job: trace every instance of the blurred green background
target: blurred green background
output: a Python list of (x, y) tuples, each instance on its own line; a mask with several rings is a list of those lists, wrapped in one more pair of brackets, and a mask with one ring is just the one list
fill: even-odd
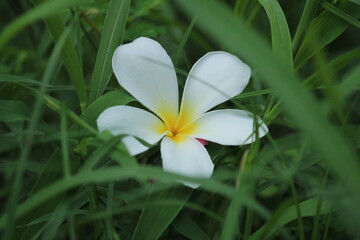
[[(360, 150), (360, 60), (360, 0), (334, 0), (236, 0), (219, 1), (209, 0), (1, 0), (0, 5), (0, 232), (1, 239), (132, 239), (136, 240), (157, 239), (230, 239), (331, 239), (360, 239)], [(210, 143), (207, 148), (216, 166), (212, 179), (197, 181), (202, 184), (200, 188), (192, 190), (172, 180), (180, 177), (162, 171), (159, 146), (135, 157), (129, 156), (117, 137), (98, 133), (95, 122), (99, 114), (108, 107), (122, 104), (141, 105), (120, 87), (112, 73), (111, 60), (114, 49), (122, 43), (127, 43), (141, 36), (153, 38), (163, 46), (174, 62), (181, 88), (192, 65), (207, 52), (222, 50), (236, 55), (252, 67), (252, 77), (244, 93), (217, 107), (245, 109), (260, 116), (269, 127), (269, 134), (250, 145), (230, 147)]]

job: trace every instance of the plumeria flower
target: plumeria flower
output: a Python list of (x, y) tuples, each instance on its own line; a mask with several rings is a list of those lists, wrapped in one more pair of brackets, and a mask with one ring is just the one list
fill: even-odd
[[(107, 130), (114, 135), (127, 135), (122, 140), (131, 155), (135, 155), (145, 151), (149, 148), (142, 144), (137, 138), (154, 145), (161, 140), (160, 146), (163, 170), (192, 178), (210, 178), (213, 172), (214, 165), (204, 145), (208, 141), (224, 145), (239, 145), (248, 144), (265, 135), (269, 131), (259, 118), (244, 110), (232, 109), (207, 111), (241, 93), (248, 83), (251, 73), (251, 69), (234, 55), (220, 51), (208, 53), (195, 63), (189, 74), (184, 89), (179, 111), (179, 96), (177, 79), (173, 63), (168, 55), (158, 42), (148, 38), (142, 37), (130, 43), (119, 46), (113, 55), (112, 66), (115, 74), (121, 86), (152, 112), (130, 106), (118, 106), (110, 107), (100, 114), (97, 120), (99, 131)], [(199, 184), (182, 181), (186, 185), (196, 189)]]

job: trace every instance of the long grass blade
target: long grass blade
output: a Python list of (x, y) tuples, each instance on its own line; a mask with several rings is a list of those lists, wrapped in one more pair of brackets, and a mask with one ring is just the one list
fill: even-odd
[[(76, 52), (74, 44), (70, 38), (67, 38), (62, 52), (63, 61), (72, 82), (75, 87), (79, 100), (81, 109), (84, 110), (87, 104), (87, 95), (83, 73), (81, 64), (80, 63), (79, 57)], [(61, 35), (65, 30), (66, 28), (61, 17), (57, 16), (50, 18), (44, 20), (55, 42), (58, 43)], [(35, 5), (39, 5), (44, 4), (45, 0), (31, 0)]]
[(306, 32), (309, 26), (311, 21), (315, 14), (320, 0), (307, 0), (298, 26), (293, 40), (293, 49), (295, 52), (298, 48), (304, 35)]
[[(295, 57), (294, 65), (296, 69), (300, 68), (305, 62), (316, 54), (320, 50), (333, 41), (347, 29), (350, 24), (342, 19), (340, 18), (335, 18), (333, 14), (329, 11), (325, 11), (317, 17), (312, 21), (306, 34)], [(356, 18), (360, 17), (360, 7), (350, 2), (346, 2), (341, 8), (341, 10), (350, 16)], [(314, 44), (312, 44), (316, 38), (316, 49), (314, 49)]]
[(51, 1), (43, 1), (44, 3), (29, 11), (4, 28), (0, 35), (0, 50), (18, 33), (27, 26), (32, 23), (41, 19), (47, 19), (55, 15), (61, 11), (61, 10), (69, 8), (89, 1), (90, 0), (55, 0)]
[[(94, 102), (85, 110), (81, 116), (79, 116), (68, 108), (66, 114), (69, 120), (70, 120), (74, 123), (68, 131), (73, 133), (79, 126), (81, 130), (85, 130), (95, 136), (98, 132), (95, 128), (96, 117), (105, 109), (111, 106), (125, 104), (134, 99), (124, 92), (125, 91), (113, 91), (101, 97)], [(62, 166), (60, 149), (57, 149), (49, 159), (45, 165), (41, 173), (38, 177), (37, 180), (29, 194), (30, 198), (44, 187), (62, 177)], [(27, 223), (53, 210), (53, 206), (51, 200), (45, 204), (38, 206), (37, 210), (28, 215), (26, 215), (19, 221), (23, 224)], [(55, 99), (47, 95), (44, 95), (33, 89), (29, 89), (29, 92), (35, 96), (39, 96), (43, 103), (56, 112), (61, 113), (61, 103)], [(34, 227), (30, 226), (27, 230), (22, 230), (21, 233), (25, 239), (30, 237), (39, 225), (35, 225)], [(73, 171), (77, 171), (80, 167), (78, 161), (70, 161), (70, 167)], [(129, 163), (132, 161), (128, 158), (124, 158), (124, 160), (129, 161), (128, 165), (135, 165)]]
[(343, 101), (353, 93), (360, 90), (360, 66), (358, 66), (351, 71), (351, 72), (347, 74), (343, 80), (340, 85), (340, 94), (341, 98)]
[[(13, 235), (15, 226), (16, 205), (19, 200), (19, 196), (22, 190), (22, 181), (23, 175), (32, 147), (33, 136), (36, 130), (41, 116), (42, 110), (42, 102), (40, 97), (37, 97), (35, 105), (31, 116), (30, 123), (28, 130), (24, 137), (26, 143), (23, 147), (20, 154), (14, 180), (12, 191), (8, 200), (7, 205), (8, 206), (6, 214), (7, 214), (7, 225), (5, 233), (4, 231), (3, 239), (6, 240), (11, 239)], [(64, 32), (59, 40), (59, 44), (55, 47), (47, 68), (42, 80), (42, 84), (39, 91), (43, 95), (47, 90), (46, 86), (54, 76), (53, 75), (54, 69), (57, 65), (59, 61), (60, 54), (64, 45), (69, 32)]]
[(292, 46), (289, 28), (284, 14), (277, 0), (259, 0), (266, 12), (270, 21), (271, 28), (272, 46), (273, 52), (275, 57), (279, 58), (282, 62), (284, 66), (291, 70), (293, 69), (293, 63)]
[(347, 22), (358, 28), (360, 28), (360, 21), (359, 21), (355, 18), (348, 14), (331, 4), (325, 1), (322, 1), (321, 4), (322, 7), (333, 14)]
[(105, 21), (102, 32), (100, 43), (98, 50), (96, 61), (90, 86), (90, 90), (89, 101), (90, 103), (96, 100), (100, 96), (102, 95), (105, 88), (109, 81), (112, 74), (112, 57), (115, 50), (117, 46), (121, 44), (123, 37), (130, 4), (131, 0), (111, 0), (108, 6)]
[(67, 110), (65, 104), (62, 104), (61, 107), (60, 111), (61, 125), (61, 137), (60, 135), (61, 141), (62, 156), (63, 164), (63, 170), (65, 178), (67, 178), (70, 176), (71, 172), (69, 160), (69, 152), (68, 135), (66, 131), (67, 131), (67, 118), (66, 114)]
[[(296, 219), (297, 217), (297, 213), (296, 206), (290, 206), (282, 212), (280, 216), (273, 222), (266, 224), (257, 230), (248, 240), (266, 239), (273, 235), (273, 234), (277, 232), (280, 227)], [(311, 199), (304, 201), (299, 204), (299, 207), (304, 217), (311, 216), (316, 216), (317, 211), (318, 198), (311, 198)], [(323, 202), (323, 203), (319, 213), (323, 214), (329, 213), (331, 209), (331, 205), (327, 202)]]
[[(146, 200), (151, 201), (157, 200), (165, 202), (169, 200), (177, 199), (180, 203), (179, 205), (171, 206), (167, 205), (159, 206), (147, 206), (145, 205), (133, 235), (132, 240), (154, 240), (158, 239), (165, 230), (175, 218), (183, 207), (187, 201), (192, 191), (188, 188), (183, 188), (179, 189), (174, 189), (157, 194), (153, 194)], [(150, 224), (153, 226), (149, 229)]]
[[(25, 202), (19, 205), (15, 218), (18, 218), (55, 197), (68, 190), (85, 184), (125, 180), (131, 178), (135, 178), (143, 181), (156, 176), (158, 181), (167, 181), (176, 179), (201, 183), (204, 188), (211, 191), (217, 191), (217, 193), (228, 197), (232, 196), (233, 192), (232, 188), (214, 179), (195, 179), (165, 172), (162, 169), (150, 167), (136, 167), (113, 167), (89, 172), (85, 172), (81, 174), (74, 175), (67, 179), (61, 179), (40, 190)], [(6, 216), (2, 215), (0, 218), (0, 229), (4, 229), (6, 222)], [(243, 199), (250, 200), (245, 198)]]

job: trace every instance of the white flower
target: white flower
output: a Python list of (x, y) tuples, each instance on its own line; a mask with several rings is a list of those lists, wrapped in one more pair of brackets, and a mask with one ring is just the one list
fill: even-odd
[[(116, 135), (124, 134), (123, 142), (131, 154), (136, 155), (148, 149), (135, 138), (141, 139), (152, 145), (161, 140), (161, 152), (163, 169), (166, 171), (195, 178), (209, 178), (212, 174), (214, 166), (206, 149), (196, 138), (202, 139), (224, 145), (239, 145), (251, 143), (256, 139), (256, 130), (258, 138), (264, 136), (268, 131), (266, 125), (257, 117), (246, 111), (234, 109), (207, 111), (225, 101), (241, 93), (248, 83), (251, 73), (250, 68), (235, 56), (225, 52), (211, 52), (202, 57), (192, 68), (186, 81), (179, 112), (179, 98), (177, 78), (172, 61), (160, 44), (151, 39), (142, 37), (130, 43), (119, 46), (114, 53), (112, 64), (116, 76), (121, 86), (125, 89), (153, 113), (137, 108), (129, 106), (115, 106), (107, 109), (96, 119), (99, 131), (107, 130)], [(199, 184), (182, 182), (195, 189)], [(257, 123), (253, 122), (257, 118)]]

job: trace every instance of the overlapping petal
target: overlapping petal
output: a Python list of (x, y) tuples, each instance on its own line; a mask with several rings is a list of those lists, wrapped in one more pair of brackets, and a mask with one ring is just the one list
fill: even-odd
[(115, 74), (121, 86), (123, 87), (146, 107), (155, 113), (165, 121), (174, 121), (178, 113), (178, 87), (175, 70), (172, 61), (168, 55), (158, 42), (148, 38), (141, 37), (131, 43), (122, 45), (117, 48), (114, 54), (112, 64)]
[[(180, 135), (173, 139), (165, 136), (161, 143), (161, 152), (163, 168), (165, 171), (175, 173), (180, 175), (187, 176), (195, 178), (209, 178), (212, 174), (214, 166), (207, 151), (203, 145), (199, 142), (193, 138), (184, 135)], [(199, 186), (199, 184), (181, 181), (186, 185), (195, 188)]]
[(214, 142), (224, 145), (239, 145), (248, 144), (255, 141), (256, 137), (260, 138), (264, 136), (268, 131), (267, 126), (263, 123), (261, 119), (246, 111), (234, 109), (228, 109), (226, 110), (218, 110), (209, 112), (204, 114), (198, 119), (193, 123), (195, 127), (192, 128), (196, 130), (194, 130), (192, 136)]
[(192, 116), (193, 119), (199, 116), (215, 106), (241, 93), (248, 83), (251, 73), (250, 67), (244, 63), (234, 55), (224, 52), (212, 52), (207, 54), (197, 61), (190, 72), (185, 85), (181, 107), (181, 111), (184, 111)]
[(115, 106), (107, 109), (101, 113), (97, 120), (98, 128), (100, 132), (107, 130), (111, 132), (114, 135), (123, 135), (121, 134), (137, 137), (141, 139), (150, 144), (155, 144), (164, 136), (166, 129), (164, 124), (161, 120), (151, 113), (138, 108), (127, 106)]

